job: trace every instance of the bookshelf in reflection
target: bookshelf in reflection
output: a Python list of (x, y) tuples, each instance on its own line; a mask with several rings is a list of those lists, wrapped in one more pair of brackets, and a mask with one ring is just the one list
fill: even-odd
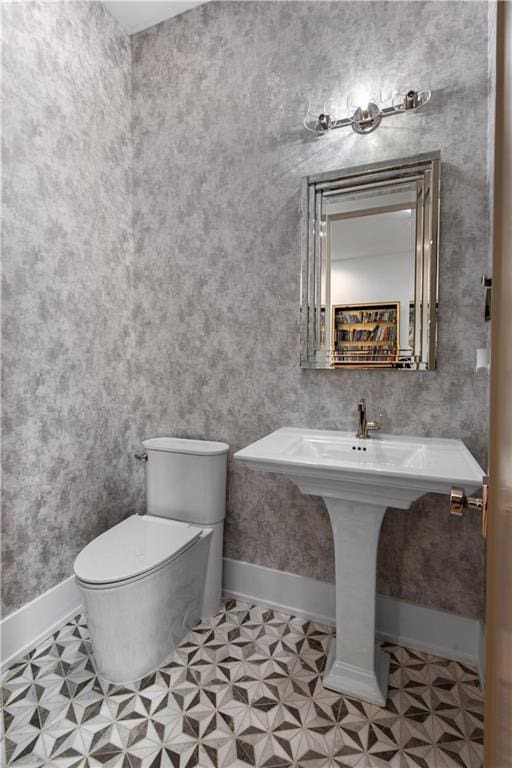
[(392, 367), (397, 360), (399, 347), (399, 323), (400, 305), (398, 301), (385, 302), (336, 305), (332, 306), (332, 337), (333, 363), (334, 367), (365, 365), (363, 366)]

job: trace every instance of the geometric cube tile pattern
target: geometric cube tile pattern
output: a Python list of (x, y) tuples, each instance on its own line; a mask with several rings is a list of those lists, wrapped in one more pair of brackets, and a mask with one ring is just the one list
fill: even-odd
[(5, 765), (74, 768), (223, 768), (255, 766), (266, 768), (326, 768), (330, 766), (366, 768), (482, 768), (483, 702), (476, 671), (462, 664), (388, 644), (384, 645), (391, 658), (389, 695), (385, 709), (324, 689), (322, 675), (332, 629), (308, 621), (230, 600), (215, 617), (196, 626), (159, 670), (130, 686), (110, 685), (96, 675), (85, 618), (79, 615), (10, 669), (3, 678), (3, 745)]

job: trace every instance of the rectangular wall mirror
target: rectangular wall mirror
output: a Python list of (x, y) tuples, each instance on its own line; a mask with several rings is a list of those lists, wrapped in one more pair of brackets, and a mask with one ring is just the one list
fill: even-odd
[(435, 152), (404, 159), (339, 170), (303, 179), (302, 208), (301, 327), (301, 366), (308, 368), (389, 368), (399, 370), (423, 370), (436, 368), (437, 337), (440, 153)]

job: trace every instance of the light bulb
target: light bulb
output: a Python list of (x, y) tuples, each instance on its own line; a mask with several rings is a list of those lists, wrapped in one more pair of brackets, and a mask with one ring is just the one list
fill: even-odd
[(337, 105), (335, 98), (328, 98), (324, 103), (324, 113), (329, 115), (331, 118), (336, 119), (339, 111)]
[(347, 104), (349, 111), (353, 112), (358, 109), (364, 111), (368, 111), (369, 104), (378, 104), (378, 99), (376, 95), (372, 95), (369, 91), (363, 89), (359, 89), (350, 94), (347, 100)]

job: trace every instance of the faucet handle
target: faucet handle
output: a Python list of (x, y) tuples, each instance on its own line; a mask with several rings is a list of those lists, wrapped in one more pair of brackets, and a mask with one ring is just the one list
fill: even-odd
[(381, 431), (382, 429), (382, 423), (381, 421), (382, 417), (382, 413), (379, 413), (378, 418), (378, 420), (367, 421), (366, 424), (366, 428), (367, 432), (374, 431)]

